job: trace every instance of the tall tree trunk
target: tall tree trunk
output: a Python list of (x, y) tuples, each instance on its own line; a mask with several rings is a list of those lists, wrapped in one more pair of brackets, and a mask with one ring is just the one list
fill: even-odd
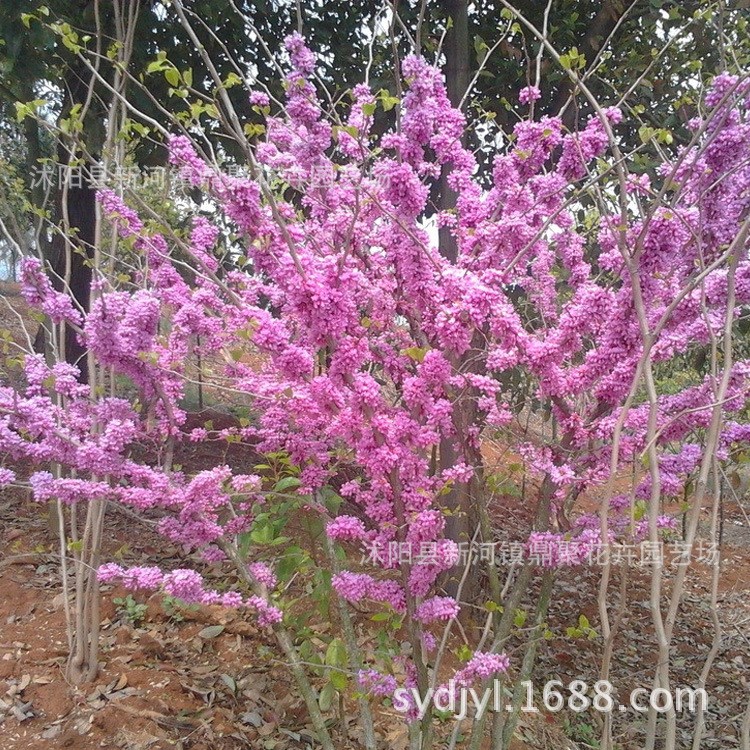
[[(65, 232), (55, 232), (49, 248), (41, 247), (53, 270), (52, 283), (57, 290), (62, 290), (67, 280), (67, 289), (79, 306), (87, 312), (89, 307), (92, 272), (89, 261), (93, 256), (93, 247), (96, 236), (96, 206), (95, 191), (83, 169), (70, 166), (71, 156), (68, 146), (62, 140), (57, 146), (57, 160), (60, 178), (56, 184), (54, 212), (56, 222)], [(75, 106), (85, 104), (91, 73), (81, 65), (71, 65), (65, 78), (65, 98), (61, 117), (68, 117)], [(88, 372), (84, 362), (86, 350), (70, 326), (65, 326), (65, 361), (80, 367), (80, 378), (82, 382), (88, 382)], [(41, 328), (34, 346), (38, 351), (45, 351), (44, 332)]]
[[(458, 107), (469, 86), (470, 76), (468, 14), (468, 0), (444, 0), (442, 6), (452, 23), (444, 41), (446, 87), (449, 98), (454, 107)], [(470, 545), (478, 520), (478, 515), (473, 506), (472, 487), (476, 488), (477, 482), (472, 481), (464, 483), (456, 483), (444, 498), (444, 507), (448, 512), (446, 522), (446, 536), (466, 549)], [(440, 444), (440, 469), (447, 469), (461, 462), (473, 464), (462, 443), (466, 437), (465, 429), (471, 424), (475, 405), (469, 393), (469, 398), (461, 398), (454, 405), (454, 428), (456, 432), (455, 438), (444, 438)], [(449, 168), (444, 166), (439, 180), (438, 206), (441, 211), (455, 208), (457, 195), (448, 182)], [(450, 261), (455, 261), (458, 254), (457, 239), (448, 227), (439, 228), (439, 248), (442, 255)], [(456, 595), (463, 570), (460, 565), (443, 583), (449, 594)], [(464, 584), (462, 595), (470, 599), (475, 596), (477, 576), (471, 570)], [(454, 362), (455, 369), (462, 369), (462, 361)]]
[[(468, 0), (443, 0), (442, 5), (452, 24), (446, 35), (444, 43), (445, 65), (444, 70), (447, 92), (452, 105), (457, 108), (469, 86), (470, 76), (468, 17)], [(442, 211), (455, 208), (457, 195), (448, 184), (449, 169), (444, 167), (441, 174), (439, 186), (438, 206)], [(449, 228), (440, 228), (439, 233), (439, 245), (441, 253), (450, 260), (455, 261), (458, 249), (455, 238)]]
[[(95, 240), (96, 226), (96, 212), (95, 191), (87, 179), (82, 174), (80, 184), (76, 175), (67, 189), (67, 196), (61, 190), (58, 194), (58, 212), (63, 216), (63, 199), (70, 227), (67, 238), (57, 233), (53, 239), (51, 263), (54, 272), (53, 283), (60, 290), (63, 285), (60, 279), (65, 279), (67, 273), (67, 287), (74, 300), (87, 312), (89, 308), (92, 270), (88, 262), (93, 255), (92, 249)], [(86, 350), (70, 326), (65, 326), (65, 358), (67, 362), (79, 366), (81, 382), (88, 382), (88, 369), (85, 365)], [(66, 153), (61, 146), (58, 150), (58, 156), (63, 157)]]

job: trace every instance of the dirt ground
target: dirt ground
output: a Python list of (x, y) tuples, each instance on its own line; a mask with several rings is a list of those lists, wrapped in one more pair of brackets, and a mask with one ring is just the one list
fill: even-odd
[[(42, 509), (6, 492), (0, 496), (0, 743), (3, 750), (87, 750), (95, 748), (218, 750), (243, 747), (281, 750), (306, 747), (310, 734), (305, 710), (287, 671), (265, 635), (237, 613), (217, 608), (178, 608), (164, 606), (157, 595), (147, 599), (136, 594), (133, 601), (145, 604), (143, 618), (134, 624), (112, 600), (130, 593), (119, 589), (102, 592), (101, 673), (95, 683), (79, 689), (65, 683), (66, 628), (57, 562)], [(746, 547), (726, 547), (719, 608), (723, 629), (722, 644), (706, 689), (710, 697), (706, 748), (724, 750), (739, 747), (739, 726), (750, 689), (750, 558)], [(596, 679), (602, 640), (572, 640), (563, 634), (583, 614), (598, 628), (596, 570), (561, 576), (548, 623), (555, 636), (542, 647), (534, 681), (583, 679), (592, 684)], [(627, 593), (627, 608), (611, 678), (619, 694), (650, 685), (655, 660), (645, 571), (633, 571)], [(677, 625), (673, 678), (676, 685), (694, 686), (712, 637), (708, 599), (709, 570), (697, 567), (689, 582), (686, 606)], [(181, 554), (131, 517), (114, 510), (109, 514), (106, 558), (176, 566)], [(584, 715), (521, 716), (518, 750), (560, 748), (561, 729), (583, 749), (601, 718), (588, 712)], [(616, 732), (622, 748), (636, 748), (643, 717), (617, 717)], [(357, 729), (353, 723), (344, 734), (356, 748)], [(394, 717), (380, 716), (384, 738)], [(740, 511), (726, 515), (734, 525), (743, 521)], [(616, 572), (612, 596), (615, 603), (620, 580)], [(405, 737), (394, 734), (392, 746), (397, 748)], [(680, 729), (687, 732), (691, 720), (685, 716)]]
[[(0, 562), (0, 702), (0, 747), (30, 750), (64, 748), (84, 749), (104, 747), (143, 748), (188, 747), (198, 749), (273, 746), (259, 741), (288, 727), (304, 727), (304, 714), (284, 669), (277, 666), (257, 629), (234, 613), (218, 608), (165, 608), (158, 597), (135, 596), (135, 601), (146, 605), (142, 620), (129, 621), (122, 605), (116, 606), (112, 599), (128, 596), (124, 590), (106, 590), (102, 595), (101, 672), (95, 683), (80, 689), (67, 684), (63, 676), (67, 649), (65, 619), (57, 562), (47, 540), (46, 523), (38, 508), (0, 500), (4, 552)], [(111, 544), (124, 548), (137, 532), (140, 549), (124, 551), (126, 560), (142, 554), (157, 560), (179, 555), (155, 537), (144, 542), (149, 530), (133, 528), (131, 519), (112, 513), (108, 522)]]

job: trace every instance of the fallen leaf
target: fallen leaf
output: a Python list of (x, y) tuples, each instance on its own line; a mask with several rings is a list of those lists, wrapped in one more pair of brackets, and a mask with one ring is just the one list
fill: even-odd
[(406, 750), (409, 744), (409, 737), (407, 728), (404, 724), (400, 723), (394, 727), (385, 735), (387, 741), (387, 746), (392, 750)]
[(261, 715), (256, 711), (252, 711), (241, 714), (240, 721), (245, 724), (248, 724), (254, 727), (260, 727), (263, 723)]
[(205, 640), (212, 639), (217, 637), (226, 630), (224, 625), (213, 625), (205, 628), (201, 630), (198, 634), (199, 637)]
[(258, 733), (262, 736), (269, 737), (275, 730), (275, 724), (270, 722), (266, 723), (260, 725), (257, 729)]

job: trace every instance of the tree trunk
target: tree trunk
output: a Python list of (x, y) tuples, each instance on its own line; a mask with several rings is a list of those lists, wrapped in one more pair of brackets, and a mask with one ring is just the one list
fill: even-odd
[[(63, 280), (67, 279), (68, 291), (83, 310), (88, 311), (92, 276), (90, 261), (96, 236), (96, 202), (95, 191), (83, 169), (79, 167), (70, 167), (71, 155), (62, 140), (57, 146), (57, 160), (60, 177), (56, 184), (54, 212), (55, 220), (64, 232), (55, 233), (48, 248), (41, 247), (51, 266), (53, 287), (61, 292), (65, 285)], [(75, 66), (68, 70), (65, 81), (65, 99), (61, 117), (67, 117), (74, 106), (85, 104), (90, 77), (90, 73), (84, 68), (80, 70)], [(88, 382), (88, 372), (84, 362), (86, 350), (70, 326), (64, 326), (65, 344), (65, 358), (68, 363), (80, 366), (80, 382)], [(35, 343), (35, 350), (45, 352), (44, 329), (40, 328)]]
[[(63, 285), (59, 278), (65, 278), (68, 269), (67, 283), (68, 290), (77, 303), (87, 312), (89, 308), (92, 271), (89, 261), (93, 256), (93, 248), (96, 230), (96, 204), (95, 191), (83, 174), (78, 184), (78, 175), (73, 172), (72, 184), (68, 188), (66, 207), (69, 224), (69, 233), (67, 238), (57, 233), (53, 239), (51, 264), (54, 274), (53, 283), (57, 289), (61, 289)], [(81, 382), (88, 382), (88, 370), (85, 364), (86, 349), (70, 326), (65, 326), (65, 357), (67, 362), (79, 366)], [(63, 216), (63, 191), (58, 194), (59, 213)], [(65, 152), (61, 146), (57, 152)]]
[[(452, 23), (444, 42), (446, 89), (452, 105), (457, 108), (468, 88), (470, 79), (468, 13), (468, 0), (444, 0), (442, 6)], [(444, 498), (444, 508), (448, 511), (446, 522), (446, 537), (468, 550), (478, 522), (478, 514), (473, 506), (473, 495), (472, 488), (476, 488), (477, 482), (472, 481), (464, 483), (456, 483)], [(462, 398), (455, 403), (453, 419), (456, 437), (441, 440), (439, 454), (441, 471), (462, 462), (473, 464), (460, 442), (467, 436), (465, 430), (472, 422), (474, 403), (470, 393), (468, 398)], [(457, 194), (448, 184), (449, 168), (444, 166), (440, 177), (437, 203), (440, 210), (455, 209)], [(439, 228), (439, 249), (441, 254), (450, 261), (456, 261), (459, 249), (455, 237), (449, 227)], [(449, 595), (456, 596), (463, 571), (463, 564), (459, 564), (446, 578), (443, 583)], [(477, 572), (471, 569), (464, 584), (461, 596), (473, 600), (477, 589)], [(462, 370), (460, 361), (453, 366)]]
[[(457, 108), (469, 86), (470, 76), (468, 18), (468, 0), (443, 0), (443, 8), (453, 23), (446, 35), (444, 44), (445, 64), (444, 71), (448, 96), (452, 105)], [(443, 167), (439, 183), (438, 206), (441, 211), (455, 208), (457, 195), (448, 184), (449, 168)], [(439, 233), (439, 245), (441, 254), (455, 262), (458, 250), (455, 238), (449, 228), (440, 228)]]

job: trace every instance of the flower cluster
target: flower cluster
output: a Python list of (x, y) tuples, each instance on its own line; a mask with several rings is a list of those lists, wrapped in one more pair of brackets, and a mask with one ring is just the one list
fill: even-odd
[(81, 312), (74, 306), (72, 297), (67, 293), (56, 291), (53, 287), (48, 276), (44, 272), (42, 264), (37, 258), (25, 257), (21, 265), (21, 291), (24, 298), (29, 305), (38, 309), (48, 316), (52, 322), (57, 324), (65, 322), (71, 324), (80, 325), (82, 318)]
[(255, 595), (245, 598), (236, 592), (221, 593), (206, 587), (203, 577), (192, 569), (177, 569), (168, 573), (162, 572), (159, 568), (149, 567), (125, 569), (115, 563), (108, 563), (99, 567), (98, 580), (107, 583), (119, 583), (125, 586), (150, 591), (161, 589), (164, 593), (190, 604), (219, 605), (230, 608), (246, 607), (256, 612), (259, 624), (269, 626), (281, 621), (282, 613), (265, 599)]
[[(191, 477), (135, 460), (128, 447), (158, 439), (244, 441), (260, 452), (281, 455), (299, 470), (298, 494), (309, 511), (321, 509), (318, 493), (335, 488), (348, 510), (324, 521), (327, 536), (345, 548), (365, 544), (378, 551), (395, 544), (434, 550), (429, 560), (390, 560), (388, 569), (342, 570), (331, 577), (334, 590), (346, 601), (412, 615), (418, 642), (434, 643), (429, 628), (458, 616), (460, 603), (438, 593), (441, 579), (458, 561), (456, 540), (447, 538), (450, 497), (482, 497), (484, 437), (505, 430), (533, 479), (547, 492), (551, 516), (562, 520), (577, 496), (609, 480), (612, 438), (647, 345), (655, 365), (667, 364), (722, 336), (728, 301), (727, 249), (750, 207), (750, 131), (746, 91), (738, 80), (720, 75), (706, 101), (711, 110), (696, 127), (701, 135), (660, 176), (623, 182), (631, 197), (610, 214), (605, 204), (582, 223), (576, 193), (591, 179), (606, 180), (610, 144), (623, 115), (612, 107), (592, 116), (579, 132), (567, 132), (559, 117), (520, 122), (484, 180), (463, 140), (465, 117), (451, 105), (440, 71), (413, 54), (403, 60), (398, 127), (386, 132), (374, 127), (379, 98), (364, 84), (355, 87), (346, 117), (333, 127), (315, 87), (315, 57), (297, 33), (287, 39), (286, 105), (271, 116), (268, 96), (255, 90), (250, 101), (265, 118), (265, 136), (253, 145), (257, 178), (231, 177), (199, 154), (187, 134), (169, 138), (169, 160), (222, 216), (210, 221), (196, 213), (177, 259), (171, 243), (111, 191), (98, 195), (104, 213), (145, 260), (131, 289), (97, 277), (89, 311), (78, 311), (67, 294), (54, 290), (39, 261), (26, 260), (23, 271), (23, 295), (54, 322), (73, 324), (96, 362), (130, 383), (137, 399), (103, 397), (80, 382), (75, 368), (27, 355), (22, 386), (0, 386), (0, 450), (35, 467), (29, 482), (36, 500), (78, 503), (93, 496), (166, 512), (158, 527), (164, 536), (213, 563), (252, 526), (262, 480), (220, 465)], [(690, 480), (702, 456), (695, 437), (709, 425), (716, 383), (711, 377), (658, 398), (657, 439), (662, 496), (675, 497)], [(250, 552), (245, 571), (253, 595), (211, 591), (197, 572), (102, 567), (100, 578), (166, 592), (189, 601), (251, 608), (265, 626), (279, 623), (277, 572)], [(184, 428), (185, 367), (192, 355), (211, 356), (223, 382), (253, 402), (253, 421), (224, 430)], [(596, 523), (584, 518), (566, 534), (545, 523), (528, 540), (527, 551), (550, 567), (579, 565), (601, 541)], [(519, 439), (512, 429), (520, 396), (544, 405), (558, 429), (553, 441)], [(618, 470), (636, 463), (647, 446), (650, 404), (636, 404), (624, 418)], [(467, 683), (508, 669), (507, 656), (477, 653), (456, 677)], [(742, 412), (750, 371), (742, 360), (734, 365), (723, 409), (728, 416)], [(736, 310), (750, 304), (750, 266), (746, 248), (737, 248)], [(430, 194), (441, 175), (456, 195), (455, 207), (433, 216)], [(234, 242), (244, 261), (231, 271), (219, 266), (219, 242)], [(395, 684), (377, 671), (359, 675), (367, 690), (389, 692)], [(724, 426), (722, 449), (750, 435), (739, 419)], [(639, 477), (635, 501), (649, 503), (656, 488), (645, 474)], [(659, 181), (678, 188), (668, 207), (652, 200)], [(645, 525), (628, 530), (615, 519), (611, 534), (645, 534)], [(637, 313), (635, 298), (643, 300), (653, 343)], [(530, 85), (518, 97), (530, 105), (541, 93)], [(50, 463), (65, 467), (74, 477), (51, 474)], [(284, 190), (265, 180), (273, 172)]]
[(506, 672), (510, 665), (510, 661), (507, 655), (502, 653), (475, 652), (465, 666), (457, 672), (454, 679), (458, 685), (467, 686), (477, 681), (490, 679), (500, 673)]

